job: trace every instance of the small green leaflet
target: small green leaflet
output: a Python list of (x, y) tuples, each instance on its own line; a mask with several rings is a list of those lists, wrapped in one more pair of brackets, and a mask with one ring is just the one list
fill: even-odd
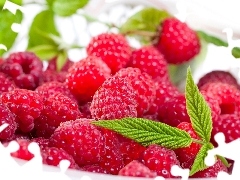
[(56, 63), (57, 67), (57, 70), (60, 71), (61, 69), (65, 64), (67, 60), (67, 52), (64, 50), (63, 50), (60, 52), (59, 53), (57, 57)]
[(197, 86), (194, 82), (193, 77), (192, 78), (190, 67), (187, 70), (187, 77), (185, 91), (186, 101), (186, 105), (187, 111), (191, 121), (193, 128), (195, 131), (204, 142), (209, 142), (211, 137), (212, 125), (211, 110), (204, 98), (199, 91)]
[(157, 144), (163, 146), (167, 148), (174, 149), (184, 147), (188, 147), (192, 142), (190, 135), (186, 132), (177, 128), (172, 127), (163, 123), (153, 121), (141, 118), (122, 118), (124, 119), (111, 120), (107, 120), (93, 121), (92, 123), (95, 125), (109, 129), (119, 133), (142, 144), (146, 146), (152, 144)]

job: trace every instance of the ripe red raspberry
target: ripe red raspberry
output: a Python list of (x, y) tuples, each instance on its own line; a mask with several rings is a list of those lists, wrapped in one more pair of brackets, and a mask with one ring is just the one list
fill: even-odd
[(143, 153), (140, 158), (140, 162), (141, 162), (151, 170), (157, 173), (158, 176), (161, 176), (165, 178), (170, 178), (175, 177), (171, 175), (171, 168), (173, 165), (177, 165), (180, 166), (180, 164), (174, 151), (165, 148), (157, 145), (150, 145)]
[(130, 81), (126, 78), (122, 78), (117, 76), (115, 76), (106, 80), (102, 85), (96, 92), (93, 97), (93, 99), (90, 108), (91, 114), (94, 119), (120, 119), (126, 117), (137, 117), (137, 94), (135, 93)]
[(186, 62), (190, 60), (197, 55), (200, 51), (200, 42), (198, 37), (195, 31), (190, 28), (187, 24), (182, 22), (175, 18), (166, 18), (162, 23), (160, 29), (158, 42), (156, 46), (163, 54), (168, 63), (175, 64), (180, 64)]
[(159, 120), (162, 122), (174, 127), (178, 126), (181, 122), (190, 122), (190, 118), (187, 112), (186, 107), (186, 101), (185, 96), (182, 94), (172, 98), (161, 105), (159, 106), (158, 111)]
[(55, 147), (47, 147), (43, 149), (42, 148), (41, 152), (43, 163), (48, 165), (57, 166), (58, 166), (61, 160), (67, 160), (71, 163), (70, 164), (69, 168), (74, 169), (79, 169), (79, 167), (74, 160), (72, 156), (67, 153), (67, 152), (62, 149), (59, 149)]
[(22, 132), (26, 133), (31, 131), (34, 127), (34, 120), (39, 117), (43, 107), (43, 104), (42, 99), (38, 93), (34, 91), (23, 89), (15, 89), (15, 90), (8, 92), (3, 93), (1, 97), (2, 102), (10, 109), (10, 111), (16, 115), (16, 120), (18, 124), (18, 129)]
[(89, 172), (98, 173), (102, 173), (107, 174), (107, 171), (100, 166), (101, 165), (94, 164), (92, 165), (87, 165), (80, 168), (81, 170)]
[[(196, 156), (199, 151), (201, 147), (201, 145), (193, 142), (189, 147), (181, 148), (175, 150), (175, 152), (178, 157), (179, 162), (181, 163), (181, 167), (191, 169), (191, 165), (192, 166)], [(192, 127), (191, 123), (183, 122), (176, 127), (187, 132), (191, 137), (191, 138), (196, 139), (200, 139)]]
[[(48, 61), (48, 65), (46, 69), (46, 70), (57, 71), (58, 71), (57, 68), (57, 57), (56, 57), (52, 58), (52, 59)], [(67, 72), (70, 67), (75, 63), (69, 59), (67, 59), (67, 60), (63, 66), (60, 71), (64, 71)]]
[(14, 136), (15, 132), (17, 128), (17, 123), (16, 123), (14, 114), (10, 111), (6, 105), (2, 103), (0, 103), (0, 126), (4, 124), (8, 124), (8, 125), (4, 130), (0, 132), (0, 140), (11, 140)]
[(138, 68), (134, 68), (128, 67), (129, 68), (124, 68), (118, 71), (115, 75), (116, 76), (123, 78), (128, 78), (133, 88), (137, 95), (137, 99), (136, 99), (138, 104), (137, 109), (138, 117), (142, 117), (143, 114), (148, 111), (153, 102), (156, 97), (156, 92), (154, 82), (151, 77), (147, 74), (146, 73), (142, 73)]
[(133, 51), (131, 56), (130, 61), (128, 65), (129, 67), (138, 68), (142, 71), (140, 72), (145, 72), (151, 76), (154, 80), (158, 80), (160, 81), (164, 79), (168, 79), (169, 78), (167, 66), (167, 63), (164, 57), (155, 47), (151, 46), (145, 46), (143, 47), (142, 47)]
[(7, 75), (4, 75), (6, 74), (0, 72), (0, 94), (4, 93), (2, 92), (7, 92), (11, 91), (16, 88), (17, 88), (15, 84), (11, 78), (7, 77)]
[(77, 99), (80, 103), (85, 103), (91, 101), (93, 96), (96, 91), (102, 84), (106, 79), (110, 77), (111, 70), (109, 68), (100, 58), (93, 56), (89, 56), (86, 58), (81, 60), (76, 63), (69, 69), (68, 74), (66, 79), (66, 83), (69, 89), (72, 93)]
[(78, 118), (82, 117), (82, 115), (78, 108), (78, 107), (77, 103), (72, 100), (68, 97), (61, 93), (56, 93), (52, 95), (51, 95), (44, 99), (43, 104), (43, 109), (40, 116), (39, 117), (35, 119), (35, 128), (37, 136), (38, 137), (43, 137), (48, 138), (52, 135), (54, 131), (61, 123), (66, 121), (75, 120)]
[(32, 90), (33, 90), (39, 85), (39, 81), (42, 75), (43, 67), (43, 65), (41, 61), (34, 53), (30, 52), (15, 52), (17, 53), (13, 53), (7, 58), (6, 58), (5, 62), (1, 64), (0, 71), (6, 74), (12, 78), (17, 86), (21, 88)]
[(111, 70), (111, 73), (114, 74), (119, 70), (124, 67), (126, 67), (126, 66), (130, 59), (131, 54), (131, 50), (129, 45), (125, 37), (120, 34), (107, 33), (104, 33), (92, 38), (87, 48), (87, 51), (88, 55), (93, 55), (99, 57), (108, 65)]
[(199, 79), (198, 84), (197, 84), (199, 88), (203, 86), (203, 85), (207, 83), (211, 83), (218, 82), (225, 83), (236, 86), (238, 89), (239, 87), (238, 83), (236, 79), (230, 72), (218, 70), (213, 70), (215, 71), (212, 71), (206, 74)]
[(36, 142), (39, 146), (42, 150), (43, 149), (47, 147), (49, 147), (49, 139), (48, 139), (41, 137), (37, 137), (39, 138), (34, 138), (29, 141), (34, 142)]
[(123, 168), (120, 170), (118, 175), (124, 176), (139, 177), (153, 178), (157, 176), (156, 172), (151, 171), (150, 169), (141, 163), (135, 160), (133, 161), (128, 164)]
[(218, 161), (212, 166), (202, 171), (200, 171), (196, 173), (192, 176), (190, 177), (193, 178), (213, 178), (217, 177), (218, 173), (222, 171), (223, 172), (228, 172), (227, 168), (220, 160), (216, 160)]
[(90, 120), (86, 119), (80, 119), (73, 121), (69, 121), (61, 123), (59, 127), (55, 130), (49, 141), (49, 146), (54, 147), (56, 147), (64, 150), (71, 155), (72, 155), (75, 161), (80, 167), (86, 165), (96, 164), (99, 163), (104, 154), (103, 150), (105, 145), (105, 140), (100, 130), (96, 127), (90, 124)]
[(240, 92), (235, 86), (224, 83), (219, 82), (217, 83), (208, 83), (204, 85), (200, 88), (201, 91), (205, 91), (208, 94), (212, 94), (212, 96), (216, 99), (217, 99), (221, 109), (221, 114), (240, 114), (239, 106), (240, 102)]
[(51, 70), (47, 70), (43, 72), (42, 77), (40, 80), (39, 86), (40, 85), (44, 83), (49, 82), (56, 81), (64, 83), (66, 80), (67, 72), (63, 71), (58, 72), (56, 71)]

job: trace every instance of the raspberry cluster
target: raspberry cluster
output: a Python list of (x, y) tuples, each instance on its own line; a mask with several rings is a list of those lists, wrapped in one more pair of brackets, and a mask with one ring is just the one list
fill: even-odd
[[(6, 144), (13, 139), (20, 143), (20, 149), (11, 155), (28, 161), (34, 156), (28, 152), (27, 147), (30, 142), (37, 142), (40, 146), (44, 164), (56, 166), (63, 158), (70, 161), (70, 168), (98, 173), (102, 173), (125, 176), (145, 177), (152, 178), (158, 176), (162, 176), (166, 178), (172, 178), (170, 170), (172, 165), (178, 165), (190, 169), (201, 146), (193, 142), (189, 147), (172, 150), (155, 144), (148, 146), (144, 146), (111, 131), (93, 125), (91, 121), (120, 119), (127, 117), (137, 117), (165, 123), (188, 132), (192, 138), (199, 139), (192, 127), (186, 108), (186, 97), (171, 80), (168, 71), (168, 64), (178, 64), (188, 61), (200, 52), (200, 43), (196, 33), (185, 24), (173, 18), (169, 18), (162, 23), (158, 43), (141, 47), (137, 49), (132, 49), (123, 35), (111, 33), (103, 33), (93, 38), (87, 47), (87, 57), (76, 62), (69, 60), (59, 72), (56, 67), (56, 57), (49, 61), (48, 67), (44, 71), (42, 62), (35, 54), (28, 52), (16, 52), (10, 55), (0, 65), (0, 124), (9, 123), (8, 127), (0, 133), (0, 140)], [(240, 94), (238, 82), (229, 72), (219, 71), (212, 71), (201, 78), (198, 83), (199, 88), (211, 109), (213, 125), (213, 136), (219, 132), (223, 132), (227, 135), (226, 140), (230, 141), (240, 137), (240, 131), (235, 129), (240, 127)], [(219, 160), (215, 165), (195, 174), (194, 177), (215, 177), (219, 171), (229, 171)]]

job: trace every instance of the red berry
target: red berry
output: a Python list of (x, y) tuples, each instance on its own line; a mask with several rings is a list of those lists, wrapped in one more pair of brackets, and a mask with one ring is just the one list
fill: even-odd
[(157, 176), (156, 172), (151, 171), (150, 169), (141, 163), (135, 160), (133, 161), (128, 164), (123, 168), (119, 171), (119, 175), (123, 176), (140, 177), (153, 178)]
[(0, 72), (0, 94), (4, 93), (2, 92), (7, 92), (11, 91), (16, 88), (17, 88), (13, 80), (9, 77), (3, 73)]
[(40, 82), (39, 85), (43, 84), (43, 83), (55, 81), (64, 83), (66, 80), (67, 72), (63, 71), (59, 71), (61, 72), (51, 70), (48, 70), (44, 71), (41, 80), (40, 78)]
[(99, 57), (108, 65), (111, 70), (111, 73), (114, 74), (119, 70), (124, 67), (126, 67), (126, 66), (130, 59), (131, 54), (131, 50), (129, 45), (125, 37), (120, 34), (107, 33), (104, 33), (92, 38), (87, 48), (87, 51), (88, 55), (93, 55)]
[(182, 22), (175, 18), (168, 18), (163, 21), (161, 25), (159, 39), (157, 45), (157, 47), (163, 54), (168, 63), (175, 64), (182, 64), (180, 63), (186, 62), (190, 60), (197, 55), (200, 51), (200, 42), (198, 37), (195, 31), (190, 28), (187, 24)]
[(83, 59), (76, 63), (69, 69), (66, 81), (67, 85), (69, 89), (72, 93), (78, 100), (81, 103), (85, 103), (91, 101), (93, 96), (96, 91), (102, 84), (106, 79), (110, 77), (110, 70), (109, 68), (101, 59), (94, 56), (88, 56), (87, 58)]
[(180, 164), (174, 151), (165, 148), (157, 145), (150, 145), (143, 153), (140, 159), (140, 163), (141, 162), (151, 170), (157, 173), (158, 176), (161, 176), (165, 178), (170, 178), (175, 177), (171, 175), (171, 168), (173, 165), (177, 165), (180, 166)]
[(138, 68), (142, 71), (140, 72), (144, 72), (148, 74), (155, 80), (161, 81), (163, 79), (167, 79), (169, 78), (168, 75), (167, 63), (164, 57), (155, 47), (151, 46), (146, 46), (142, 47), (133, 51), (131, 56), (130, 61), (128, 65), (129, 67)]
[(11, 55), (5, 60), (5, 62), (1, 64), (0, 70), (12, 78), (17, 86), (21, 88), (32, 90), (33, 90), (39, 85), (39, 81), (42, 75), (42, 73), (43, 65), (41, 61), (34, 53), (28, 52), (16, 52), (16, 53), (9, 54)]
[(42, 150), (43, 149), (49, 146), (49, 139), (48, 139), (41, 137), (37, 137), (39, 138), (35, 138), (31, 139), (31, 142), (36, 142), (39, 146)]
[(107, 174), (107, 171), (99, 165), (95, 164), (91, 165), (88, 165), (81, 167), (81, 170), (95, 173), (102, 173)]
[(40, 116), (36, 119), (35, 120), (35, 127), (36, 133), (38, 137), (43, 137), (48, 138), (52, 135), (54, 131), (61, 123), (66, 121), (75, 120), (78, 118), (82, 117), (82, 115), (78, 108), (78, 107), (77, 103), (72, 100), (68, 97), (61, 93), (55, 93), (55, 94), (48, 96), (44, 99), (43, 104), (43, 109)]
[(126, 117), (137, 117), (137, 94), (135, 93), (131, 83), (128, 78), (123, 78), (116, 76), (115, 76), (106, 80), (103, 84), (96, 92), (93, 97), (93, 99), (90, 108), (91, 114), (94, 119), (120, 119)]
[(23, 89), (15, 89), (15, 90), (8, 92), (3, 93), (1, 97), (2, 101), (10, 110), (10, 111), (16, 115), (16, 119), (18, 124), (18, 129), (22, 132), (26, 133), (31, 131), (34, 127), (34, 120), (40, 116), (43, 106), (42, 98), (38, 94), (37, 92), (29, 90)]
[(76, 163), (80, 166), (95, 164), (99, 163), (104, 154), (103, 150), (105, 145), (105, 141), (100, 130), (99, 130), (94, 126), (90, 124), (90, 120), (84, 119), (80, 119), (73, 121), (69, 121), (61, 123), (59, 127), (55, 130), (53, 134), (50, 138), (49, 145), (52, 147), (56, 147), (65, 150), (68, 154), (72, 155)]

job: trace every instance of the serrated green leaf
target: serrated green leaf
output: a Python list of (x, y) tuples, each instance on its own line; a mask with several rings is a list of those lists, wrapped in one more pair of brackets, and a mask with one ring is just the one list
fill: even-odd
[(187, 111), (191, 121), (193, 128), (195, 131), (203, 141), (208, 142), (209, 142), (211, 137), (212, 125), (211, 110), (204, 98), (200, 92), (197, 86), (194, 82), (191, 72), (190, 67), (189, 67), (187, 71), (187, 77), (185, 91), (186, 101), (186, 105)]
[(57, 56), (57, 55), (59, 52), (56, 46), (45, 44), (47, 45), (42, 45), (36, 46), (28, 50), (28, 51), (33, 52), (41, 59), (44, 60), (49, 60), (56, 56)]
[[(10, 11), (6, 10), (1, 10), (0, 13), (0, 44), (4, 44), (7, 48), (8, 49), (10, 49), (14, 43), (17, 36), (17, 33), (12, 31), (11, 28), (12, 24), (15, 23), (21, 23), (21, 22), (23, 18), (22, 12), (18, 10), (16, 13), (16, 15), (12, 14)], [(5, 52), (5, 50), (0, 49), (0, 56), (2, 56)]]
[(54, 18), (54, 14), (52, 11), (48, 10), (45, 10), (36, 15), (30, 28), (29, 34), (29, 38), (28, 49), (29, 49), (36, 46), (49, 44), (53, 45), (55, 44), (52, 40), (47, 38), (43, 38), (42, 34), (52, 34), (58, 36), (59, 36), (59, 33), (56, 28)]
[(196, 173), (196, 172), (201, 171), (207, 168), (207, 167), (205, 163), (205, 158), (207, 155), (208, 150), (212, 149), (210, 145), (208, 144), (204, 144), (200, 149), (197, 155), (196, 156), (196, 157), (190, 171), (190, 176), (191, 176)]
[(53, 10), (57, 15), (62, 16), (70, 16), (74, 14), (79, 9), (85, 6), (88, 2), (88, 0), (55, 0), (53, 4)]
[(67, 60), (67, 52), (65, 51), (63, 51), (58, 54), (56, 62), (57, 70), (60, 71), (66, 62)]
[(190, 135), (186, 132), (177, 128), (162, 123), (149, 120), (140, 118), (122, 118), (124, 119), (116, 120), (103, 120), (91, 122), (94, 124), (98, 126), (106, 128), (117, 132), (144, 145), (157, 144), (165, 147), (168, 148), (174, 149), (184, 147), (188, 147), (192, 142)]

